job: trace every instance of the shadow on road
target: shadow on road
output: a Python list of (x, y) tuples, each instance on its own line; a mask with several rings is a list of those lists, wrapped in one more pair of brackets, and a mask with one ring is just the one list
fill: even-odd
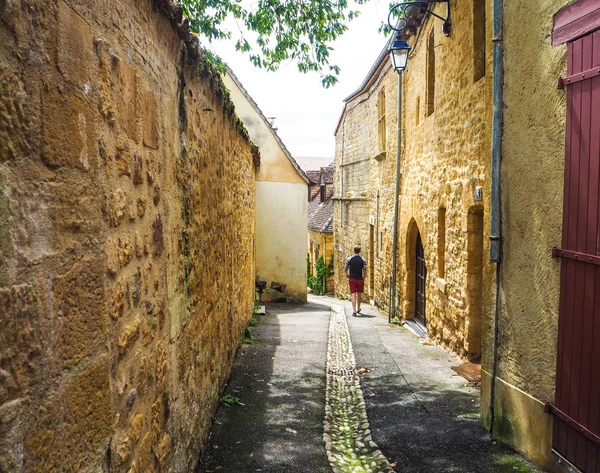
[(285, 472), (328, 473), (332, 470), (328, 464), (322, 439), (322, 425), (324, 412), (325, 386), (326, 344), (329, 317), (329, 307), (317, 304), (268, 304), (267, 315), (261, 317), (259, 324), (254, 330), (255, 343), (243, 347), (236, 361), (225, 393), (237, 398), (246, 405), (221, 406), (214, 421), (211, 437), (195, 473), (223, 472), (228, 473), (254, 472), (273, 473)]

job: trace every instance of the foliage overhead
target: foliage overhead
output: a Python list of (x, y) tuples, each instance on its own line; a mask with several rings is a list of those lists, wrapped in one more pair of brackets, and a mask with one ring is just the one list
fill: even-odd
[[(321, 74), (323, 86), (328, 87), (336, 83), (340, 70), (338, 66), (329, 64), (331, 48), (330, 44), (348, 29), (348, 22), (357, 17), (359, 12), (355, 7), (366, 3), (370, 0), (180, 0), (181, 4), (194, 32), (205, 37), (210, 41), (217, 39), (236, 39), (236, 50), (249, 54), (252, 63), (257, 67), (275, 71), (283, 61), (294, 60), (301, 72), (315, 71)], [(234, 18), (238, 31), (235, 35), (227, 27), (225, 23), (228, 18)], [(252, 38), (246, 37), (245, 30)]]

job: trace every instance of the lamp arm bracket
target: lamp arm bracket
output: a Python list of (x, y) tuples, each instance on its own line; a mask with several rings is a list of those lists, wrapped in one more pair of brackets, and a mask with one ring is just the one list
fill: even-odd
[[(443, 30), (446, 35), (449, 35), (450, 31), (450, 0), (426, 0), (421, 1), (417, 0), (418, 1), (412, 1), (400, 2), (392, 7), (388, 15), (388, 25), (394, 32), (401, 33), (406, 28), (407, 24), (406, 19), (400, 18), (394, 26), (392, 23), (392, 16), (399, 8), (411, 6), (427, 7), (427, 14), (430, 14), (444, 22), (444, 26)], [(428, 6), (437, 3), (443, 3), (447, 4), (447, 17), (445, 18), (433, 12)]]

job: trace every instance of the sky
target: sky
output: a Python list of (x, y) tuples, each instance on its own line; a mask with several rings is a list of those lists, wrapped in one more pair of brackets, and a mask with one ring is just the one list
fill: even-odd
[[(274, 123), (279, 135), (293, 156), (305, 170), (332, 163), (335, 151), (334, 131), (343, 109), (343, 100), (358, 88), (385, 45), (386, 39), (378, 30), (381, 23), (387, 19), (389, 0), (371, 0), (368, 4), (360, 7), (361, 15), (349, 24), (349, 30), (333, 43), (330, 64), (337, 64), (341, 69), (338, 83), (328, 89), (323, 88), (319, 74), (315, 73), (304, 74), (299, 72), (295, 63), (283, 63), (277, 72), (268, 72), (254, 67), (248, 59), (248, 55), (235, 51), (234, 41), (216, 41), (204, 46), (214, 51), (229, 65), (267, 118), (276, 117)], [(302, 159), (307, 157), (322, 159)]]

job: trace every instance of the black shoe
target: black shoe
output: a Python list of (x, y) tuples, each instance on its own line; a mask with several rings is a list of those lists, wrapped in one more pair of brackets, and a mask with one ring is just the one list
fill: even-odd
[(352, 314), (353, 317), (356, 317), (357, 315), (356, 311), (355, 313), (354, 311)]
[(361, 311), (363, 309), (358, 309), (356, 313), (359, 315), (363, 315)]

